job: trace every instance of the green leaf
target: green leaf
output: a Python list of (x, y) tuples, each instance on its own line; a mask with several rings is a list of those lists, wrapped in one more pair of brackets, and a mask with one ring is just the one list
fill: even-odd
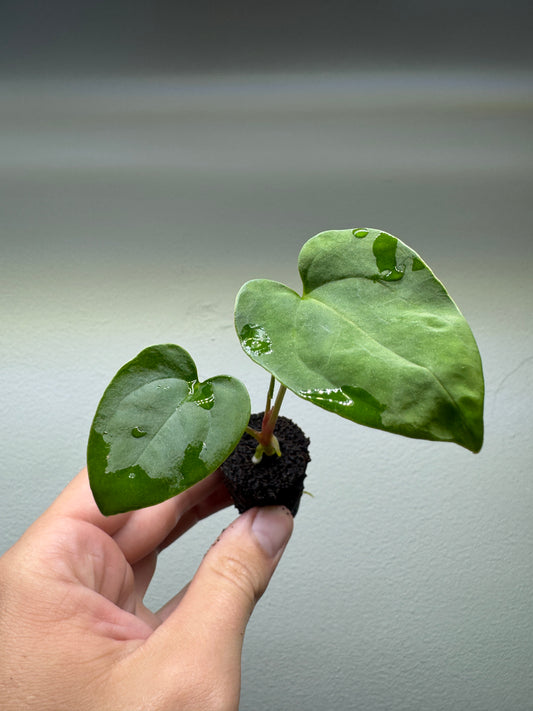
[(108, 515), (156, 504), (183, 491), (213, 472), (229, 455), (240, 439), (250, 417), (250, 403), (247, 391), (242, 382), (227, 376), (218, 376), (199, 383), (195, 364), (188, 353), (177, 345), (157, 345), (146, 349), (120, 369), (107, 388), (98, 406), (89, 436), (87, 459), (90, 483), (96, 502), (102, 513)]
[(412, 437), (455, 442), (475, 452), (481, 448), (483, 437), (483, 407), (484, 387), (480, 356), (470, 328), (443, 286), (417, 254), (392, 235), (372, 228), (323, 232), (307, 242), (300, 253), (299, 269), (303, 284), (303, 296), (282, 284), (267, 280), (252, 280), (240, 288), (235, 307), (235, 324), (243, 349), (254, 360), (300, 397), (358, 423)]

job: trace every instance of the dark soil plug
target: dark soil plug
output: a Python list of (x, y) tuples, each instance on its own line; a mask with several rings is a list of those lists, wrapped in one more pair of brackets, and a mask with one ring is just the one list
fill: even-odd
[[(258, 442), (246, 432), (234, 451), (221, 467), (227, 487), (240, 513), (255, 506), (284, 505), (291, 511), (292, 515), (296, 515), (303, 490), (306, 468), (309, 461), (309, 440), (298, 426), (288, 418), (280, 416), (276, 422), (275, 433), (280, 445), (282, 457), (275, 455), (270, 456), (264, 455), (258, 465), (251, 462)], [(263, 413), (251, 414), (249, 423), (252, 428), (257, 430), (261, 428)]]

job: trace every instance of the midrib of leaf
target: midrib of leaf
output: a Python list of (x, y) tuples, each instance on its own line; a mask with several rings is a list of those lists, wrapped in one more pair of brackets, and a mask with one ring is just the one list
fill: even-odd
[[(171, 413), (161, 424), (154, 433), (152, 437), (150, 437), (139, 455), (130, 466), (138, 465), (140, 460), (158, 437), (163, 429), (166, 427), (176, 414), (177, 411), (187, 399), (187, 394), (182, 400), (177, 403), (174, 409)], [(150, 382), (149, 384), (167, 381), (171, 381), (186, 382), (189, 387), (194, 381), (183, 381), (179, 378), (167, 378), (156, 379)], [(128, 393), (127, 397), (133, 393), (142, 390), (147, 384), (145, 384), (139, 388), (136, 388)], [(122, 402), (127, 398), (123, 398)]]

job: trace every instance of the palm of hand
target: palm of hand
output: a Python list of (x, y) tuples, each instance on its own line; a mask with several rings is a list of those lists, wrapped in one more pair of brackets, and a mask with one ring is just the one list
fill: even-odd
[[(11, 689), (16, 689), (18, 679), (26, 679), (24, 694), (30, 707), (37, 695), (32, 691), (42, 687), (44, 673), (50, 688), (50, 679), (57, 680), (55, 691), (52, 682), (49, 709), (68, 709), (119, 708), (120, 695), (127, 695), (132, 683), (131, 664), (137, 663), (137, 687), (134, 697), (147, 709), (152, 700), (143, 697), (149, 685), (142, 672), (143, 645), (178, 605), (181, 595), (177, 595), (156, 615), (143, 605), (143, 598), (155, 570), (157, 553), (200, 519), (227, 505), (229, 498), (216, 474), (181, 496), (151, 508), (107, 518), (100, 514), (89, 492), (86, 473), (82, 472), (51, 507), (3, 558), (0, 578), (5, 584), (1, 589), (10, 590), (9, 576), (17, 575), (17, 597), (6, 595), (1, 606), (6, 620), (18, 619), (18, 627), (7, 632), (18, 637), (26, 635), (31, 641), (31, 646), (9, 645), (10, 653), (0, 653), (0, 667), (4, 668)], [(147, 664), (146, 674), (154, 674)]]

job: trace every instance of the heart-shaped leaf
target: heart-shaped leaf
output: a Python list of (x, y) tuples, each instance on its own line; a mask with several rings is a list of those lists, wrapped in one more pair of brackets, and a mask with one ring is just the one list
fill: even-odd
[(146, 349), (120, 369), (107, 388), (98, 406), (89, 436), (87, 461), (91, 488), (100, 511), (108, 515), (156, 504), (181, 492), (213, 472), (229, 455), (240, 440), (250, 416), (250, 401), (245, 385), (232, 377), (218, 376), (199, 383), (195, 363), (186, 351), (175, 345), (158, 345)]
[(392, 235), (374, 228), (323, 232), (307, 242), (300, 253), (299, 268), (304, 288), (302, 296), (282, 284), (267, 280), (252, 280), (240, 288), (235, 307), (235, 324), (243, 349), (254, 360), (300, 397), (358, 423), (412, 437), (455, 442), (475, 452), (481, 448), (483, 436), (483, 405), (484, 387), (480, 356), (470, 328), (443, 286), (417, 254)]

